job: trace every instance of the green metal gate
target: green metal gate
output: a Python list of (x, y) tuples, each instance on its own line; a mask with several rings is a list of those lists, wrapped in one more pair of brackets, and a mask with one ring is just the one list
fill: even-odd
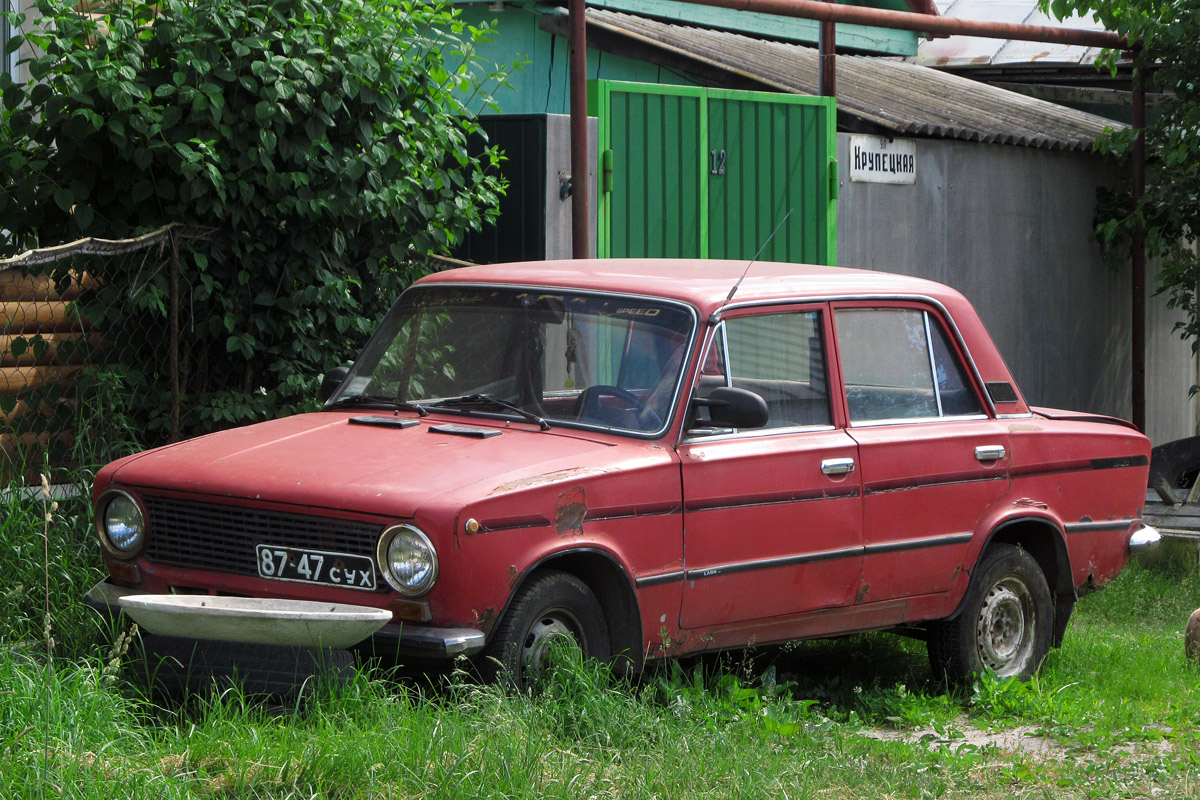
[(832, 98), (605, 81), (595, 81), (590, 87), (590, 112), (600, 119), (601, 177), (598, 213), (598, 252), (601, 257), (688, 257), (750, 259), (763, 247), (760, 259), (823, 264), (836, 263), (836, 202), (837, 192), (835, 103)]

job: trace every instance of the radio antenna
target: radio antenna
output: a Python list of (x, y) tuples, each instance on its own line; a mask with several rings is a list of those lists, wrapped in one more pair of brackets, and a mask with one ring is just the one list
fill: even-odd
[[(742, 274), (733, 285), (723, 305), (728, 305), (731, 301), (741, 283), (748, 273), (750, 268), (754, 264), (765, 249), (772, 241), (782, 226), (787, 222), (792, 212), (792, 208), (789, 208), (787, 212), (775, 227), (771, 233), (762, 244), (754, 256), (746, 266)], [(717, 315), (715, 311), (710, 319), (710, 324), (715, 323)]]

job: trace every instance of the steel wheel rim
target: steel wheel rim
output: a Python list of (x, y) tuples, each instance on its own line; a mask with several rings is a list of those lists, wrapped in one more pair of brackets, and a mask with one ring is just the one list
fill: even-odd
[(1024, 581), (1015, 576), (1008, 576), (994, 584), (985, 596), (976, 625), (976, 636), (981, 663), (1002, 678), (1027, 672), (1035, 640), (1037, 623), (1032, 592)]
[(562, 607), (548, 610), (536, 618), (527, 631), (520, 646), (519, 659), (523, 673), (536, 675), (545, 667), (546, 648), (551, 642), (565, 638), (584, 648), (582, 637), (580, 633), (582, 626), (577, 616)]

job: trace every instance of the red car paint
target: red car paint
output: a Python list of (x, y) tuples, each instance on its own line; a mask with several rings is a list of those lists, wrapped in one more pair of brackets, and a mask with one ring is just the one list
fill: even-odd
[[(933, 282), (881, 273), (795, 265), (707, 261), (604, 260), (533, 263), (466, 268), (426, 277), (412, 291), (458, 286), (484, 295), (493, 287), (528, 287), (528, 297), (558, 297), (565, 291), (626, 298), (609, 309), (618, 319), (654, 316), (661, 300), (688, 311), (693, 322), (670, 411), (636, 427), (559, 424), (547, 430), (514, 414), (376, 408), (328, 409), (201, 437), (125, 458), (105, 467), (96, 478), (94, 498), (119, 488), (139, 500), (185, 501), (182, 510), (216, 507), (239, 517), (261, 511), (321, 520), (363, 523), (377, 531), (406, 522), (425, 532), (438, 554), (438, 579), (420, 597), (262, 578), (247, 563), (221, 568), (155, 561), (152, 548), (129, 560), (105, 551), (117, 585), (155, 594), (178, 590), (333, 601), (391, 608), (402, 623), (400, 651), (413, 630), (475, 629), (491, 637), (516, 593), (544, 569), (567, 571), (589, 585), (601, 603), (614, 649), (638, 659), (951, 619), (963, 604), (977, 563), (993, 540), (1017, 543), (1045, 563), (1063, 627), (1077, 588), (1109, 581), (1126, 563), (1130, 536), (1139, 529), (1150, 445), (1142, 434), (1107, 418), (1030, 409), (971, 306), (959, 293)], [(735, 327), (747, 344), (776, 322), (786, 329), (795, 319), (811, 326), (803, 381), (761, 378), (792, 351), (784, 342), (743, 383), (766, 390), (790, 382), (817, 396), (819, 423), (737, 431), (687, 428), (692, 396), (726, 362), (736, 386), (739, 366), (721, 348), (733, 348)], [(876, 384), (845, 385), (864, 371), (887, 372), (887, 358), (866, 368), (842, 362), (848, 352), (870, 353), (871, 341), (851, 343), (851, 326), (870, 332), (898, 320), (935, 357), (934, 339), (941, 338), (934, 417), (894, 405), (933, 401), (919, 387), (881, 390)], [(956, 396), (966, 412), (945, 408), (944, 365), (956, 363), (963, 375)], [(348, 422), (363, 415), (412, 420), (413, 426), (393, 429)], [(447, 423), (471, 427), (471, 436), (429, 433)], [(289, 546), (330, 550), (298, 534)], [(148, 539), (166, 534), (151, 512)], [(862, 422), (854, 414), (884, 414)], [(895, 345), (885, 336), (876, 350)]]

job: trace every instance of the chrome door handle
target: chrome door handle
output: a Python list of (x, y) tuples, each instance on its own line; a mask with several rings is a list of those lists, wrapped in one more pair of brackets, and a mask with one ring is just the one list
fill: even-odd
[(981, 462), (987, 462), (999, 460), (1005, 458), (1006, 454), (1006, 448), (1001, 445), (986, 445), (984, 446), (979, 446), (975, 448), (975, 458)]
[(828, 476), (848, 474), (854, 470), (855, 466), (854, 458), (834, 458), (832, 459), (826, 459), (821, 462), (821, 469), (822, 473)]

